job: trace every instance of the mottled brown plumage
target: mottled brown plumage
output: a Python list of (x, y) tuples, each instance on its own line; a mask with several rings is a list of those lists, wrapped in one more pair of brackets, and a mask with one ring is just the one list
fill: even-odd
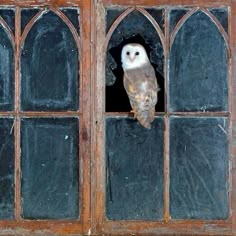
[(157, 83), (154, 70), (150, 64), (134, 69), (124, 71), (124, 86), (128, 95), (130, 102), (132, 108), (134, 113), (135, 118), (146, 128), (150, 128), (150, 123), (154, 120), (155, 116), (155, 106), (157, 102)]
[(122, 53), (122, 64), (124, 71), (124, 86), (129, 98), (130, 102), (132, 108), (134, 113), (134, 117), (139, 121), (142, 126), (149, 129), (151, 128), (150, 123), (154, 120), (155, 116), (155, 106), (157, 102), (158, 84), (155, 75), (155, 71), (150, 63), (145, 50), (141, 45), (137, 44), (128, 44), (123, 48)]

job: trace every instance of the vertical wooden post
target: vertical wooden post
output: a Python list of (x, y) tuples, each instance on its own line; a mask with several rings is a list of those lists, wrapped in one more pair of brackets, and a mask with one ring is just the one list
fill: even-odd
[(14, 129), (15, 139), (15, 217), (17, 221), (19, 221), (21, 217), (20, 218), (21, 210), (21, 178), (20, 157), (20, 119), (19, 115), (20, 111), (20, 48), (21, 26), (21, 15), (20, 8), (16, 6), (15, 15), (15, 115), (16, 113), (15, 120), (15, 125)]
[(231, 53), (232, 59), (231, 57), (232, 69), (232, 78), (230, 86), (231, 88), (231, 96), (232, 100), (231, 105), (232, 112), (231, 116), (232, 120), (231, 124), (232, 128), (232, 133), (231, 152), (231, 158), (232, 162), (231, 165), (231, 169), (230, 169), (232, 177), (231, 190), (231, 199), (232, 227), (232, 233), (235, 234), (236, 232), (236, 187), (235, 189), (236, 183), (236, 111), (235, 107), (236, 103), (236, 1), (232, 0), (230, 22), (231, 22), (230, 27), (231, 27), (230, 31)]

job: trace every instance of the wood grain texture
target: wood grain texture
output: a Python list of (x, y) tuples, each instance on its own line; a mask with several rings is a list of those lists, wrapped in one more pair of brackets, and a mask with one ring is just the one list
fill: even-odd
[[(145, 236), (160, 235), (172, 235), (176, 234), (183, 235), (236, 235), (236, 229), (236, 122), (236, 98), (235, 94), (236, 88), (236, 0), (162, 0), (158, 1), (154, 0), (74, 0), (0, 0), (0, 6), (16, 7), (15, 32), (15, 39), (16, 43), (15, 50), (15, 111), (0, 111), (0, 117), (15, 117), (14, 131), (15, 139), (15, 182), (16, 186), (15, 199), (16, 205), (14, 221), (0, 220), (0, 235), (87, 235), (91, 232), (91, 235), (125, 235), (132, 234)], [(115, 113), (105, 113), (105, 104), (104, 100), (105, 94), (105, 50), (104, 45), (110, 42), (106, 38), (105, 8), (110, 6), (137, 7), (181, 6), (204, 7), (230, 7), (229, 26), (230, 55), (229, 60), (230, 65), (229, 72), (229, 112), (218, 112), (214, 115), (229, 118), (229, 154), (232, 165), (229, 174), (230, 184), (229, 193), (230, 207), (232, 214), (228, 220), (210, 220), (206, 221), (200, 220), (175, 220), (169, 219), (168, 204), (166, 200), (166, 222), (148, 221), (107, 221), (105, 215), (105, 131), (104, 118), (113, 116), (132, 117), (129, 112)], [(80, 111), (68, 112), (20, 112), (20, 47), (21, 39), (20, 8), (31, 8), (36, 6), (43, 7), (69, 7), (76, 6), (80, 8), (81, 40), (81, 55), (83, 59), (80, 64), (81, 79), (80, 88)], [(69, 221), (61, 220), (57, 221), (27, 220), (22, 220), (20, 216), (21, 212), (20, 159), (20, 117), (80, 117), (80, 141), (81, 150), (79, 156), (81, 161), (80, 166), (81, 206), (81, 218), (77, 221)], [(168, 147), (166, 143), (165, 148), (165, 198), (168, 198), (168, 178), (169, 174), (168, 163)], [(171, 115), (187, 116), (187, 113), (167, 113), (167, 108), (164, 112), (155, 114), (165, 117), (165, 125), (168, 126), (168, 120)], [(190, 116), (213, 116), (213, 112), (199, 113), (190, 112)], [(166, 55), (168, 58), (169, 40), (165, 38)], [(168, 142), (168, 128), (165, 126), (165, 142)], [(166, 65), (165, 70), (165, 77), (169, 76)], [(168, 22), (163, 27), (168, 30)], [(168, 90), (165, 96), (167, 104)], [(165, 82), (165, 87), (168, 88), (168, 82)], [(166, 31), (165, 36), (169, 37)]]
[[(80, 1), (1, 1), (0, 5), (4, 9), (13, 8), (15, 12), (15, 20), (13, 17), (15, 32), (9, 33), (9, 37), (15, 41), (16, 46), (14, 47), (15, 59), (15, 80), (15, 107), (14, 111), (1, 112), (1, 116), (6, 117), (14, 117), (15, 121), (13, 126), (15, 137), (15, 219), (11, 221), (6, 220), (4, 221), (0, 220), (0, 235), (7, 235), (11, 234), (24, 235), (32, 235), (36, 234), (51, 235), (63, 234), (61, 235), (74, 234), (79, 235), (83, 233), (88, 234), (90, 226), (89, 222), (90, 212), (90, 136), (90, 73), (88, 73), (90, 66), (90, 15), (91, 5), (90, 1), (84, 1), (84, 4)], [(80, 201), (75, 201), (80, 208), (80, 217), (75, 220), (60, 220), (56, 221), (50, 220), (36, 221), (32, 220), (28, 221), (21, 218), (21, 209), (22, 205), (21, 198), (21, 154), (20, 143), (21, 119), (24, 117), (41, 118), (52, 117), (72, 117), (79, 118), (80, 126), (80, 133), (78, 145), (82, 143), (82, 147), (76, 157), (80, 163), (79, 168), (80, 177), (79, 178), (80, 183), (77, 183), (77, 187), (80, 188)], [(83, 33), (80, 34), (83, 47), (75, 40), (79, 51), (83, 57), (83, 63), (77, 62), (80, 69), (81, 77), (79, 86), (75, 86), (77, 90), (81, 91), (80, 98), (80, 110), (70, 111), (53, 112), (49, 111), (30, 112), (22, 112), (20, 108), (20, 63), (21, 49), (28, 32), (22, 35), (21, 29), (25, 27), (30, 30), (32, 25), (36, 22), (37, 18), (30, 22), (31, 26), (27, 25), (21, 26), (21, 8), (27, 8), (31, 9), (36, 6), (42, 9), (48, 9), (48, 7), (55, 10), (56, 14), (61, 16), (62, 20), (66, 23), (66, 27), (70, 30), (75, 39), (78, 33), (75, 21), (69, 17), (69, 21), (65, 16), (68, 12), (64, 16), (56, 9), (60, 7), (80, 7), (80, 27), (83, 23)], [(13, 28), (10, 21), (6, 18), (6, 22), (10, 24), (9, 26), (2, 21), (7, 33)]]
[[(173, 234), (186, 235), (196, 234), (203, 235), (233, 235), (231, 218), (224, 220), (209, 220), (205, 221), (201, 220), (175, 220), (171, 219), (168, 223), (168, 213), (166, 223), (151, 222), (143, 221), (107, 221), (102, 210), (99, 207), (104, 207), (103, 203), (105, 198), (103, 190), (104, 172), (104, 141), (98, 140), (96, 156), (97, 154), (102, 168), (96, 171), (97, 183), (99, 186), (99, 190), (97, 193), (97, 198), (100, 205), (95, 210), (97, 214), (95, 219), (99, 219), (99, 223), (97, 226), (97, 234), (102, 231), (107, 235), (125, 235), (129, 234), (146, 235), (175, 235)], [(158, 5), (155, 1), (132, 1), (107, 0), (103, 1), (98, 1), (96, 6), (101, 10), (97, 19), (102, 20), (96, 26), (100, 29), (104, 23), (104, 19), (99, 15), (104, 14), (104, 7), (108, 8), (109, 7), (130, 7), (129, 10), (132, 11), (132, 7), (149, 6), (162, 7), (168, 6), (175, 7), (190, 6), (199, 8), (210, 7), (226, 7), (231, 6), (232, 1), (183, 1), (158, 1)], [(171, 112), (166, 111), (164, 115), (166, 119), (165, 125), (169, 125), (168, 123), (169, 117), (176, 115), (185, 117), (186, 116), (199, 116), (209, 117), (214, 116), (229, 117), (232, 110), (230, 106), (229, 111), (215, 112), (206, 112), (202, 111), (196, 112)], [(96, 104), (101, 105), (96, 109), (102, 113), (96, 114), (99, 118), (96, 123), (99, 130), (103, 130), (104, 126), (103, 119), (107, 116), (111, 117), (114, 116), (130, 117), (130, 112), (109, 112), (102, 115), (104, 105), (104, 100), (100, 99)], [(97, 73), (97, 85), (99, 89), (99, 95), (104, 93), (104, 86), (101, 81), (104, 75), (104, 71), (102, 67), (102, 62), (100, 58), (99, 61)], [(169, 163), (168, 156), (168, 143), (165, 148), (165, 168), (167, 168), (166, 176), (165, 180), (166, 194), (165, 196), (168, 198), (168, 178), (169, 172), (168, 167)], [(104, 43), (104, 32), (99, 31), (96, 38), (97, 45)], [(168, 142), (168, 127), (164, 127), (166, 132), (165, 141)], [(168, 80), (165, 85), (167, 90), (166, 94), (167, 99), (169, 95)], [(112, 26), (109, 30), (114, 32), (117, 28)], [(111, 38), (113, 34), (108, 31), (107, 37)], [(99, 140), (102, 134), (102, 132), (96, 135)], [(168, 57), (169, 47), (167, 46), (167, 51), (165, 55)], [(166, 76), (168, 78), (168, 67), (166, 67)], [(230, 52), (229, 54), (229, 58), (226, 59), (226, 63), (230, 61)], [(167, 21), (164, 28), (168, 29), (168, 23)], [(166, 38), (166, 46), (170, 42)], [(105, 40), (105, 45), (108, 45), (109, 41)], [(225, 70), (230, 72), (230, 67)], [(231, 32), (229, 26), (229, 36)], [(166, 102), (168, 105), (168, 101), (166, 98)], [(165, 207), (168, 208), (168, 203)], [(157, 113), (159, 116), (161, 113)], [(223, 26), (220, 31), (223, 29)]]

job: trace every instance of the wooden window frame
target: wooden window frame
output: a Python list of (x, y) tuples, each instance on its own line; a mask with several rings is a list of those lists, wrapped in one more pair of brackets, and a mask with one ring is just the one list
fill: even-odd
[[(235, 104), (236, 98), (233, 92), (236, 91), (236, 84), (233, 79), (236, 74), (235, 68), (236, 64), (235, 51), (236, 53), (236, 1), (230, 1), (224, 0), (220, 1), (168, 0), (152, 1), (154, 0), (142, 0), (138, 1), (126, 0), (102, 0), (96, 2), (96, 14), (93, 21), (97, 28), (95, 40), (96, 50), (93, 50), (93, 54), (97, 61), (93, 63), (97, 66), (95, 74), (96, 82), (93, 82), (92, 87), (95, 94), (94, 105), (96, 112), (94, 115), (95, 123), (95, 128), (91, 129), (96, 131), (96, 140), (95, 152), (92, 152), (92, 161), (93, 165), (92, 172), (92, 177), (97, 183), (92, 182), (92, 190), (96, 190), (94, 195), (91, 199), (92, 207), (93, 231), (107, 235), (173, 235), (171, 234), (186, 235), (198, 234), (205, 235), (234, 235), (236, 228), (236, 189), (236, 175), (235, 171), (236, 157), (236, 148), (234, 140), (236, 136), (235, 130), (236, 114)], [(105, 64), (108, 43), (112, 34), (120, 22), (134, 9), (146, 14), (142, 9), (148, 7), (162, 7), (168, 9), (168, 6), (175, 7), (190, 7), (194, 9), (200, 9), (204, 11), (209, 7), (229, 7), (229, 32), (227, 36), (220, 30), (224, 38), (227, 37), (229, 46), (228, 50), (229, 56), (228, 64), (229, 66), (229, 112), (198, 112), (198, 116), (208, 117), (213, 116), (228, 117), (229, 119), (229, 204), (229, 219), (225, 220), (171, 220), (169, 213), (169, 186), (170, 182), (169, 177), (169, 149), (168, 145), (169, 141), (168, 120), (171, 115), (188, 116), (195, 116), (197, 112), (173, 112), (165, 113), (157, 112), (156, 115), (164, 115), (165, 129), (164, 138), (165, 142), (164, 149), (165, 156), (164, 163), (164, 217), (163, 221), (126, 220), (108, 220), (105, 215), (105, 203), (106, 193), (105, 189), (106, 185), (105, 176), (106, 169), (105, 156), (105, 138), (100, 138), (105, 136), (105, 117), (128, 117), (132, 115), (128, 112), (105, 112)], [(105, 10), (108, 7), (123, 7), (127, 9), (114, 22), (107, 34), (105, 30), (106, 25)], [(168, 75), (167, 66), (168, 53), (173, 37), (169, 39), (168, 24), (165, 24), (165, 33), (166, 39), (160, 38), (162, 42), (164, 41), (165, 64), (164, 68), (165, 79)], [(152, 21), (149, 19), (153, 26), (157, 29)], [(169, 85), (165, 84), (166, 89)]]
[[(15, 220), (0, 220), (0, 235), (8, 235), (13, 232), (19, 235), (31, 235), (34, 233), (42, 235), (63, 234), (61, 235), (72, 234), (83, 234), (89, 232), (90, 224), (89, 220), (90, 218), (90, 110), (89, 110), (91, 101), (90, 90), (90, 13), (91, 6), (90, 1), (57, 1), (53, 0), (45, 1), (36, 0), (24, 1), (4, 0), (0, 2), (0, 7), (7, 7), (15, 9), (15, 36), (9, 35), (14, 38), (15, 45), (14, 50), (15, 67), (14, 69), (15, 73), (14, 77), (15, 87), (15, 104), (14, 111), (10, 112), (0, 111), (0, 117), (14, 117), (15, 153)], [(21, 179), (20, 156), (20, 119), (24, 117), (36, 118), (57, 117), (79, 117), (79, 141), (80, 151), (78, 156), (79, 162), (79, 190), (80, 188), (79, 196), (80, 214), (76, 220), (30, 220), (21, 218)], [(64, 22), (66, 22), (74, 37), (79, 52), (80, 58), (79, 64), (80, 70), (80, 98), (79, 111), (69, 112), (50, 112), (20, 111), (20, 67), (21, 47), (31, 27), (34, 24), (41, 12), (31, 19), (22, 33), (21, 30), (21, 9), (36, 7), (40, 9), (48, 9), (56, 12)], [(75, 36), (76, 33), (71, 26), (72, 24), (56, 10), (63, 7), (75, 7), (80, 9), (80, 23), (82, 30), (79, 39)]]
[[(236, 25), (236, 0), (161, 0), (157, 1), (153, 0), (70, 0), (1, 0), (0, 6), (7, 6), (16, 8), (16, 17), (15, 22), (16, 26), (15, 39), (16, 44), (14, 49), (15, 57), (15, 112), (0, 112), (0, 117), (7, 117), (11, 116), (15, 118), (15, 143), (16, 147), (15, 156), (15, 220), (0, 220), (0, 235), (16, 234), (23, 235), (43, 234), (78, 235), (82, 234), (87, 235), (156, 235), (175, 234), (188, 235), (192, 234), (235, 235), (236, 231), (236, 127)], [(106, 50), (104, 46), (106, 42), (104, 10), (105, 6), (143, 7), (170, 6), (211, 7), (220, 7), (225, 6), (230, 8), (229, 15), (229, 41), (230, 49), (229, 72), (229, 141), (230, 176), (230, 219), (226, 221), (210, 221), (194, 220), (169, 221), (167, 211), (164, 218), (166, 222), (150, 221), (107, 221), (105, 215), (105, 126), (104, 122), (105, 112), (105, 58)], [(80, 112), (19, 112), (20, 82), (20, 73), (19, 69), (20, 59), (20, 8), (29, 8), (31, 7), (53, 8), (64, 7), (80, 7), (81, 42), (80, 81), (81, 81)], [(80, 116), (80, 180), (81, 204), (80, 219), (71, 221), (63, 220), (23, 220), (20, 216), (21, 210), (20, 203), (21, 199), (20, 188), (20, 118), (25, 116), (30, 117), (69, 117)], [(128, 117), (130, 113), (118, 113), (122, 117)], [(165, 161), (165, 171), (169, 171)], [(164, 150), (168, 155), (168, 146)], [(169, 135), (164, 135), (167, 142)], [(168, 193), (165, 188), (166, 198)], [(118, 115), (114, 113), (109, 115)]]

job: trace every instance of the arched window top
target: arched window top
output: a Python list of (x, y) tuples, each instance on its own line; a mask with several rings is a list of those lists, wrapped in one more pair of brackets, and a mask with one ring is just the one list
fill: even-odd
[[(114, 21), (107, 33), (103, 50), (106, 56), (106, 86), (107, 104), (106, 111), (126, 111), (130, 110), (130, 106), (123, 88), (123, 72), (121, 62), (121, 51), (124, 45), (131, 43), (137, 43), (143, 45), (149, 57), (151, 63), (155, 69), (157, 77), (159, 81), (159, 85), (162, 89), (160, 97), (164, 97), (164, 64), (165, 44), (164, 35), (160, 27), (157, 22), (149, 12), (143, 8), (133, 8), (135, 7), (127, 9), (120, 14), (121, 10), (119, 9), (112, 14), (113, 9), (109, 9), (110, 13), (106, 16), (113, 19), (107, 19), (108, 25), (112, 21)], [(161, 111), (163, 107), (159, 105)], [(122, 108), (119, 104), (123, 104)], [(113, 101), (111, 105), (110, 101)], [(119, 102), (117, 99), (119, 97)]]
[[(229, 46), (227, 32), (226, 26), (224, 22), (224, 19), (220, 19), (220, 22), (217, 18), (214, 14), (215, 14), (213, 10), (209, 10), (204, 8), (200, 8), (196, 7), (188, 11), (187, 9), (181, 9), (178, 22), (175, 26), (171, 34), (170, 41), (170, 45), (172, 45), (174, 41), (176, 36), (181, 29), (186, 24), (191, 25), (189, 24), (193, 25), (192, 30), (199, 30), (198, 28), (194, 29), (194, 24), (192, 24), (193, 19), (197, 22), (199, 22), (199, 26), (202, 27), (208, 27), (209, 25), (213, 25), (213, 27), (217, 28), (218, 31), (218, 35), (220, 34), (223, 38), (225, 42), (228, 52), (229, 54)], [(173, 28), (173, 22), (170, 27)], [(177, 19), (178, 19), (178, 14), (176, 15)], [(191, 23), (188, 22), (190, 21)], [(216, 33), (217, 33), (217, 32), (213, 32)]]
[(21, 43), (23, 43), (21, 57), (22, 91), (22, 101), (21, 105), (23, 110), (66, 110), (66, 109), (74, 111), (78, 110), (79, 104), (79, 82), (78, 78), (79, 70), (79, 52), (80, 46), (79, 41), (79, 37), (76, 30), (73, 25), (61, 11), (54, 9), (39, 12), (33, 17), (24, 30)]
[(48, 28), (48, 31), (53, 31), (57, 29), (59, 30), (61, 27), (64, 28), (68, 28), (71, 33), (73, 36), (74, 40), (76, 43), (79, 50), (80, 52), (81, 50), (81, 46), (80, 39), (78, 31), (79, 30), (75, 28), (73, 16), (72, 18), (69, 13), (68, 17), (66, 14), (68, 14), (67, 11), (69, 9), (62, 9), (62, 10), (51, 8), (45, 10), (35, 11), (35, 15), (32, 17), (28, 23), (27, 25), (25, 21), (23, 26), (22, 24), (22, 29), (25, 25), (25, 27), (22, 34), (21, 41), (21, 45), (23, 44), (26, 38), (31, 30), (34, 26), (39, 24), (39, 22), (43, 21), (44, 27), (45, 29)]
[[(107, 34), (104, 49), (109, 49), (110, 40), (112, 40), (112, 36), (114, 38), (113, 34), (116, 34), (117, 30), (120, 34), (122, 31), (123, 35), (120, 36), (124, 38), (125, 38), (136, 35), (137, 34), (143, 34), (144, 37), (145, 35), (151, 32), (153, 34), (157, 34), (160, 39), (163, 48), (165, 48), (164, 45), (164, 35), (161, 28), (162, 28), (157, 22), (151, 14), (152, 13), (147, 11), (149, 9), (137, 8), (132, 7), (125, 10), (119, 9), (109, 9), (109, 11), (107, 11)], [(145, 28), (146, 29), (142, 31), (142, 33), (138, 31)]]
[(145, 48), (150, 58), (151, 63), (155, 64), (158, 72), (163, 73), (163, 59), (165, 47), (164, 42), (164, 36), (161, 29), (158, 24), (155, 20), (145, 9), (139, 8), (128, 8), (117, 18), (111, 26), (107, 34), (105, 43), (104, 48), (104, 52), (108, 51), (107, 56), (107, 63), (112, 64), (111, 68), (119, 67), (120, 61), (120, 56), (121, 50), (124, 45), (128, 43), (138, 43), (142, 44)]
[(13, 47), (15, 39), (14, 36), (14, 32), (11, 30), (13, 30), (11, 26), (9, 26), (9, 25), (1, 15), (0, 16), (0, 25), (1, 31), (4, 31), (6, 35), (9, 39), (9, 40), (11, 43)]
[(14, 109), (14, 56), (14, 36), (10, 28), (7, 24), (3, 19), (4, 18), (0, 17), (0, 111), (5, 110), (9, 111)]
[(227, 40), (227, 36), (221, 25), (219, 23), (209, 11), (205, 9), (198, 10), (197, 8), (192, 10), (180, 20), (172, 34), (170, 57), (170, 69), (169, 73), (170, 81), (170, 111), (185, 111), (228, 111), (228, 54), (229, 52)]

